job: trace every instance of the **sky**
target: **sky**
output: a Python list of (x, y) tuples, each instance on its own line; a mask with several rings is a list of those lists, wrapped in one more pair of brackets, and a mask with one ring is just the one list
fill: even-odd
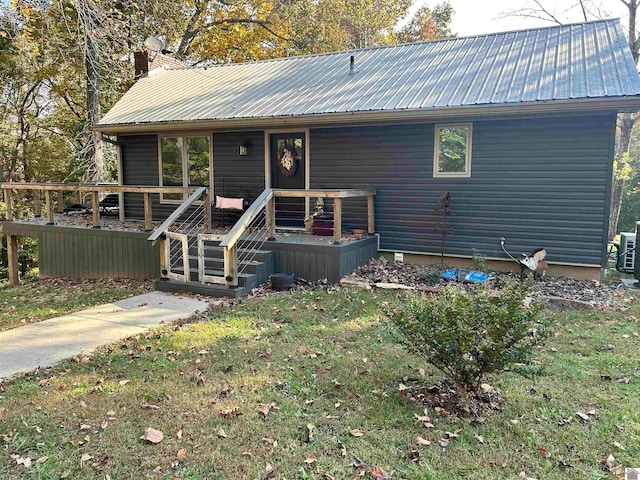
[[(505, 31), (552, 25), (552, 23), (529, 18), (520, 18), (514, 17), (500, 18), (505, 12), (525, 7), (535, 7), (535, 2), (531, 0), (449, 0), (455, 11), (452, 22), (452, 31), (459, 36), (464, 36)], [(559, 19), (562, 23), (569, 23), (585, 21), (578, 0), (539, 0), (541, 4)], [(585, 0), (593, 9), (593, 14), (589, 16), (590, 20), (598, 17), (607, 18), (620, 18), (624, 25), (628, 20), (625, 7), (620, 0)], [(418, 0), (413, 9), (425, 4), (432, 7), (444, 0)]]

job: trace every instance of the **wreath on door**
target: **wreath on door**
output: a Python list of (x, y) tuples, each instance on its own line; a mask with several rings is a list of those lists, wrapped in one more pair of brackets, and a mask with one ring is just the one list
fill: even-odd
[(279, 163), (281, 172), (287, 177), (291, 177), (295, 175), (297, 168), (297, 162), (294, 153), (288, 149), (286, 147), (282, 156)]

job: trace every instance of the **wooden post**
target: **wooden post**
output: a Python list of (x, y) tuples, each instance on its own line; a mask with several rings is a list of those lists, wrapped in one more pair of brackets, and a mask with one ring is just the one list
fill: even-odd
[(54, 225), (55, 221), (54, 213), (53, 198), (53, 191), (49, 190), (45, 190), (45, 201), (47, 220), (47, 225)]
[(232, 287), (236, 287), (238, 285), (237, 270), (237, 264), (236, 266), (237, 259), (236, 252), (237, 254), (236, 245), (233, 245), (232, 247), (224, 249), (224, 272), (225, 280), (228, 286)]
[(375, 233), (374, 206), (374, 196), (369, 194), (367, 202), (368, 206), (368, 233), (371, 235)]
[(57, 201), (57, 212), (60, 213), (64, 213), (64, 207), (63, 190), (59, 190), (58, 192)]
[(334, 243), (336, 244), (340, 243), (342, 234), (341, 231), (342, 207), (342, 199), (337, 196), (334, 200)]
[(7, 235), (8, 270), (9, 280), (10, 285), (15, 286), (19, 284), (18, 252), (17, 236), (13, 235)]
[(271, 197), (267, 202), (266, 207), (266, 218), (267, 234), (268, 240), (275, 240), (275, 197)]
[(93, 224), (93, 228), (100, 228), (100, 222), (99, 199), (99, 193), (97, 190), (92, 192), (92, 210)]
[(183, 262), (184, 278), (185, 282), (189, 283), (191, 281), (190, 270), (189, 247), (188, 238), (185, 234), (182, 239), (182, 250)]
[(78, 202), (79, 204), (83, 204), (83, 196), (81, 191), (80, 190), (77, 192), (78, 196)]
[(161, 275), (162, 277), (166, 278), (168, 272), (169, 244), (169, 240), (162, 236), (159, 240), (160, 259), (160, 263)]
[(13, 219), (12, 206), (12, 193), (10, 189), (3, 189), (3, 193), (6, 206), (6, 220), (8, 221), (12, 221)]
[(41, 216), (41, 191), (39, 190), (34, 190), (34, 214), (36, 218), (42, 217)]
[(202, 198), (203, 198), (204, 212), (204, 233), (210, 233), (211, 229), (211, 201), (209, 193), (205, 193)]
[(144, 192), (144, 203), (145, 231), (150, 231), (153, 229), (152, 218), (152, 206), (149, 192)]

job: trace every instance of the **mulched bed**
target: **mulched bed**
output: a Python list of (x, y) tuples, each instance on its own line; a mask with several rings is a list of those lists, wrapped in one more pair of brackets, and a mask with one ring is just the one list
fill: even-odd
[[(370, 281), (374, 283), (397, 283), (418, 289), (426, 287), (443, 286), (451, 283), (438, 276), (448, 267), (437, 265), (421, 266), (387, 260), (383, 258), (371, 260), (355, 272), (356, 276)], [(616, 295), (611, 289), (601, 286), (599, 282), (591, 280), (578, 280), (566, 277), (555, 277), (547, 276), (539, 281), (525, 280), (531, 283), (533, 291), (544, 297), (559, 297), (569, 300), (584, 302), (598, 308), (611, 306)], [(519, 280), (519, 274), (500, 272), (489, 272), (493, 278), (490, 283), (494, 286), (504, 279), (510, 279)]]

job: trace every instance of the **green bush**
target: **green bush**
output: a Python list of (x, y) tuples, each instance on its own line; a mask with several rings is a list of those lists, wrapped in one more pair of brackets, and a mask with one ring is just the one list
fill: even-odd
[(459, 395), (466, 398), (477, 398), (482, 384), (487, 374), (500, 371), (515, 363), (527, 363), (535, 352), (535, 347), (548, 336), (548, 320), (541, 315), (541, 305), (527, 299), (527, 287), (516, 283), (508, 283), (497, 293), (481, 285), (468, 289), (462, 286), (445, 288), (440, 294), (429, 297), (415, 295), (389, 312), (389, 317), (400, 332), (404, 344), (408, 350), (419, 355), (444, 373), (456, 385)]

